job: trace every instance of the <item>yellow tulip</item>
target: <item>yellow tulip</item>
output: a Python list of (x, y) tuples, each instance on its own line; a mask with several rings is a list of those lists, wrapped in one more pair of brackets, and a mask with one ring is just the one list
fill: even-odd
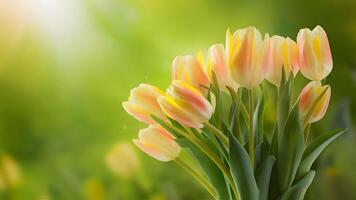
[(152, 114), (160, 118), (165, 120), (166, 118), (159, 105), (157, 101), (157, 98), (162, 96), (166, 94), (165, 93), (159, 89), (151, 85), (147, 84), (140, 84), (139, 86), (131, 90), (130, 96), (128, 100), (122, 104), (124, 108), (129, 114), (133, 116), (138, 120), (144, 122), (148, 124), (155, 124), (155, 122), (151, 117)]
[(228, 91), (226, 87), (227, 86), (234, 88), (235, 90), (238, 88), (238, 84), (232, 79), (229, 67), (228, 68), (226, 54), (223, 44), (215, 44), (210, 47), (208, 51), (208, 69), (210, 80), (212, 79), (212, 72), (214, 72), (216, 76), (218, 85), (219, 85), (220, 89), (227, 91)]
[(301, 73), (307, 78), (311, 80), (319, 81), (323, 79), (331, 72), (333, 65), (332, 57), (328, 40), (327, 36), (325, 32), (321, 26), (316, 26), (312, 31), (306, 28), (300, 30), (297, 37), (297, 41), (299, 50), (299, 54), (298, 59)]
[(202, 93), (189, 84), (182, 81), (173, 81), (171, 86), (167, 90), (167, 95), (162, 97), (158, 98), (158, 101), (166, 115), (172, 118), (182, 124), (188, 127), (199, 128), (203, 127), (202, 123), (208, 121), (212, 114), (213, 110), (211, 105), (208, 100), (206, 100)]
[(284, 41), (282, 48), (282, 55), (284, 66), (287, 72), (292, 71), (293, 74), (295, 77), (299, 70), (298, 57), (298, 47), (296, 42), (291, 39), (287, 37)]
[(232, 76), (237, 83), (241, 86), (251, 89), (255, 86), (262, 82), (266, 75), (268, 69), (263, 65), (263, 59), (265, 42), (262, 40), (260, 32), (254, 27), (247, 27), (247, 28), (238, 30), (232, 35), (228, 29), (226, 36), (226, 50), (228, 63)]
[(139, 138), (133, 140), (134, 144), (143, 151), (150, 156), (160, 161), (167, 162), (175, 159), (180, 154), (181, 148), (175, 141), (173, 137), (164, 129), (158, 125), (152, 125), (147, 128), (140, 130), (139, 134)]
[(188, 83), (200, 91), (204, 93), (207, 91), (205, 88), (201, 87), (201, 85), (209, 86), (210, 81), (208, 76), (205, 70), (201, 64), (202, 63), (199, 63), (198, 59), (190, 55), (185, 55), (187, 56), (178, 56), (173, 60), (172, 67), (172, 79), (175, 80), (181, 80)]
[(137, 156), (134, 150), (130, 144), (126, 143), (121, 143), (116, 145), (110, 150), (106, 156), (106, 162), (108, 166), (111, 170), (113, 172), (118, 176), (128, 178), (135, 174), (139, 167), (139, 161)]
[(311, 111), (312, 108), (314, 103), (326, 88), (326, 91), (320, 100), (316, 105), (310, 117), (307, 122), (312, 123), (320, 120), (325, 114), (330, 100), (331, 94), (331, 89), (329, 85), (322, 86), (320, 82), (321, 81), (312, 81), (306, 85), (301, 92), (299, 99), (299, 108), (303, 119), (306, 119), (307, 113)]

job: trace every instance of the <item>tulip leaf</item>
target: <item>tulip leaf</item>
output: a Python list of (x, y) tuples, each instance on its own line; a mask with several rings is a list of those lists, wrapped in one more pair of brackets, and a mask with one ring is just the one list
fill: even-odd
[(298, 174), (298, 175), (302, 175), (306, 173), (311, 169), (312, 165), (314, 162), (325, 148), (332, 142), (347, 131), (346, 129), (337, 129), (325, 134), (323, 134), (314, 140), (306, 149), (303, 155), (302, 161), (299, 167)]
[(255, 109), (255, 111), (253, 117), (254, 134), (256, 138), (256, 143), (259, 143), (263, 141), (263, 124), (264, 104), (264, 100), (263, 95), (262, 95), (259, 100)]
[(315, 171), (309, 171), (306, 175), (295, 184), (286, 191), (278, 200), (303, 200), (306, 192), (313, 180), (315, 175)]
[(277, 160), (278, 167), (278, 177), (280, 189), (281, 191), (285, 191), (292, 183), (294, 179), (297, 172), (298, 167), (302, 158), (304, 147), (304, 138), (301, 126), (301, 122), (299, 116), (299, 107), (295, 106), (289, 116), (287, 120), (287, 124), (286, 125), (285, 130), (281, 136), (279, 141), (278, 154), (278, 162)]
[(240, 194), (241, 200), (258, 200), (259, 191), (255, 179), (252, 166), (251, 165), (248, 154), (244, 148), (237, 140), (234, 136), (230, 135), (230, 149), (229, 154), (230, 158), (230, 170), (236, 185)]
[(270, 180), (273, 167), (276, 160), (274, 156), (268, 156), (262, 163), (256, 172), (256, 179), (259, 190), (259, 200), (266, 200), (268, 199), (268, 195), (270, 183)]
[(293, 84), (293, 77), (294, 76), (290, 75), (287, 81), (286, 78), (284, 68), (282, 68), (282, 78), (281, 83), (279, 87), (278, 94), (278, 106), (277, 110), (278, 114), (278, 130), (279, 136), (283, 131), (286, 125), (288, 116), (289, 116), (290, 110), (290, 104), (292, 89), (291, 85)]
[(215, 189), (217, 194), (217, 199), (221, 200), (230, 199), (227, 184), (225, 180), (224, 176), (217, 166), (216, 166), (214, 162), (196, 147), (195, 146), (191, 144), (189, 147), (189, 149), (200, 165), (205, 174)]

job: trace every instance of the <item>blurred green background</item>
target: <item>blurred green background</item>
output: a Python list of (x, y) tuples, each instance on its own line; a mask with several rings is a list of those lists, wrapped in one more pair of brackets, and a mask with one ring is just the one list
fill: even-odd
[(226, 28), (233, 30), (254, 24), (262, 33), (277, 34), (295, 39), (300, 28), (322, 25), (328, 34), (334, 61), (334, 69), (327, 79), (332, 88), (332, 100), (327, 114), (315, 131), (347, 126), (351, 130), (328, 149), (316, 166), (319, 170), (306, 199), (336, 199), (351, 200), (356, 199), (356, 155), (356, 141), (352, 128), (356, 123), (356, 0), (304, 0), (296, 1), (274, 0), (267, 1), (185, 0), (0, 0), (0, 155), (8, 155), (16, 162), (19, 169), (20, 182), (8, 190), (2, 198), (21, 200), (77, 199), (170, 200), (209, 199), (208, 194), (185, 172), (173, 163), (162, 163), (152, 159), (135, 149), (140, 167), (130, 177), (121, 176), (110, 170), (105, 159), (106, 155), (119, 142), (130, 142), (144, 125), (136, 121), (123, 110), (121, 102), (127, 99), (130, 89), (143, 82), (166, 88), (170, 82), (171, 62), (176, 55), (193, 54), (201, 48), (205, 50), (214, 43), (224, 43)]

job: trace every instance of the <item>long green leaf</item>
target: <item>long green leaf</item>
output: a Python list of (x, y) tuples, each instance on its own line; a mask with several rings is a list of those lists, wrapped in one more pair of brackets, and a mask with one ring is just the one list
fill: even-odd
[(249, 158), (248, 154), (242, 145), (238, 142), (236, 138), (230, 135), (230, 170), (234, 180), (235, 184), (237, 185), (241, 200), (258, 200), (259, 192), (258, 187), (256, 182), (251, 164)]
[(306, 149), (303, 155), (302, 161), (299, 167), (298, 172), (298, 176), (303, 175), (309, 171), (311, 167), (314, 162), (325, 148), (332, 142), (347, 131), (346, 129), (337, 129), (325, 134), (324, 134), (320, 136), (311, 143)]
[(277, 200), (303, 200), (306, 192), (312, 182), (315, 175), (315, 171), (309, 171), (304, 177), (291, 187)]
[(292, 183), (294, 179), (297, 172), (298, 167), (302, 158), (304, 147), (304, 138), (302, 130), (301, 123), (299, 116), (299, 107), (295, 106), (289, 116), (287, 122), (286, 126), (282, 134), (279, 142), (278, 155), (278, 178), (281, 191), (285, 191)]
[(268, 156), (257, 170), (256, 175), (256, 180), (258, 185), (259, 191), (259, 200), (266, 200), (268, 199), (268, 195), (270, 183), (270, 179), (272, 171), (273, 166), (276, 160), (274, 156)]
[(263, 95), (262, 95), (259, 100), (257, 106), (256, 106), (253, 118), (254, 132), (254, 134), (256, 138), (256, 142), (257, 144), (263, 141), (263, 126), (264, 104), (264, 100)]

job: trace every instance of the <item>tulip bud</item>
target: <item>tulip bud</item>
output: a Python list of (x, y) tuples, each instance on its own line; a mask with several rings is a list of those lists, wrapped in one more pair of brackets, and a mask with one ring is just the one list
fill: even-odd
[(140, 84), (139, 86), (131, 90), (130, 96), (128, 100), (122, 104), (124, 108), (129, 114), (133, 116), (138, 120), (144, 122), (148, 124), (155, 124), (155, 122), (151, 117), (151, 115), (154, 115), (162, 119), (166, 119), (166, 118), (159, 105), (157, 101), (157, 98), (162, 96), (166, 94), (165, 93), (159, 89), (155, 87), (148, 84)]
[(139, 167), (139, 161), (137, 156), (134, 150), (130, 144), (125, 143), (122, 143), (115, 145), (113, 149), (110, 150), (106, 156), (106, 161), (108, 166), (111, 170), (113, 172), (118, 176), (128, 178), (135, 174)]
[(172, 64), (172, 79), (175, 80), (181, 80), (188, 83), (200, 91), (205, 93), (206, 89), (200, 86), (202, 85), (209, 86), (210, 81), (209, 80), (208, 76), (204, 70), (203, 67), (195, 57), (188, 55), (184, 56), (177, 56), (174, 60)]
[(331, 71), (333, 66), (331, 53), (327, 36), (325, 32), (321, 26), (316, 26), (312, 31), (306, 28), (300, 30), (297, 37), (297, 41), (299, 50), (299, 55), (298, 57), (300, 70), (303, 75), (310, 80), (314, 80), (319, 81), (325, 78)]
[(314, 103), (326, 88), (326, 92), (323, 95), (322, 97), (317, 103), (310, 117), (307, 122), (312, 123), (320, 120), (324, 115), (326, 113), (331, 95), (331, 89), (329, 85), (322, 86), (320, 82), (318, 81), (312, 81), (306, 85), (303, 89), (300, 95), (299, 100), (299, 106), (302, 118), (305, 120), (307, 116), (307, 113), (311, 111), (312, 108)]
[(203, 127), (202, 123), (207, 121), (210, 119), (213, 110), (211, 104), (204, 97), (199, 91), (192, 86), (182, 81), (173, 81), (171, 86), (167, 90), (167, 95), (163, 97), (158, 98), (158, 101), (166, 115), (172, 118), (182, 124), (188, 127), (197, 128), (201, 128)]
[(211, 78), (213, 72), (215, 73), (219, 87), (223, 90), (227, 91), (226, 85), (236, 89), (238, 88), (238, 84), (232, 79), (230, 72), (230, 70), (227, 64), (226, 54), (224, 48), (225, 47), (221, 44), (216, 44), (212, 46), (211, 46), (208, 51), (209, 54), (208, 59), (208, 70), (210, 74), (209, 75)]
[(164, 129), (158, 125), (152, 125), (147, 128), (140, 130), (138, 139), (134, 139), (133, 141), (136, 146), (149, 155), (154, 158), (161, 161), (166, 162), (173, 160), (179, 155), (181, 148), (175, 141), (173, 137)]
[(265, 77), (267, 70), (262, 64), (264, 51), (264, 41), (262, 40), (260, 32), (254, 27), (247, 27), (247, 28), (238, 30), (232, 35), (230, 31), (227, 31), (226, 40), (226, 48), (228, 64), (233, 78), (240, 85), (249, 89), (251, 89), (255, 86), (262, 82)]

